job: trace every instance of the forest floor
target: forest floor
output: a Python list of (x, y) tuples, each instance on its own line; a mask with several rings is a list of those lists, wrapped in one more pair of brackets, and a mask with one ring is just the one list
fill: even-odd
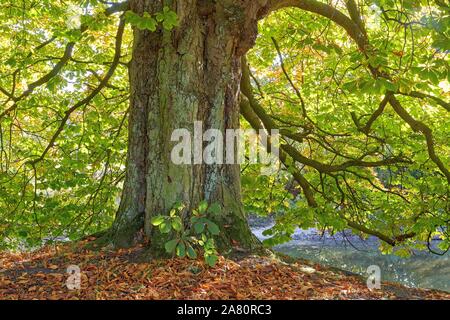
[[(84, 242), (45, 247), (37, 251), (21, 253), (0, 252), (0, 299), (199, 299), (203, 300), (208, 299), (450, 299), (450, 293), (440, 291), (408, 288), (398, 284), (383, 282), (380, 290), (369, 290), (364, 278), (301, 260), (297, 260), (287, 263), (275, 258), (250, 256), (235, 260), (220, 258), (216, 266), (212, 268), (206, 266), (202, 260), (177, 259), (157, 260), (144, 263), (137, 260), (144, 250), (142, 246), (126, 250), (87, 250), (85, 244), (92, 239)], [(66, 283), (69, 276), (66, 269), (71, 265), (77, 265), (81, 271), (81, 289), (69, 290)]]

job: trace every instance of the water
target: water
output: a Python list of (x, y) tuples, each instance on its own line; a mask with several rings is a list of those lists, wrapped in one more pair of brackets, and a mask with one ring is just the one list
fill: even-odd
[[(379, 241), (374, 237), (364, 240), (349, 234), (332, 236), (328, 235), (322, 236), (315, 229), (303, 230), (298, 229), (293, 236), (293, 240), (287, 243), (273, 247), (277, 251), (295, 257), (307, 259), (321, 264), (335, 267), (367, 276), (366, 270), (371, 265), (376, 265), (380, 267), (382, 281), (391, 281), (401, 283), (410, 287), (438, 289), (450, 292), (450, 252), (443, 256), (436, 255), (429, 252), (415, 252), (410, 258), (403, 258), (390, 254), (383, 255), (378, 249)], [(253, 233), (261, 240), (268, 238), (261, 234), (265, 230), (273, 226), (273, 222), (269, 220), (250, 219), (250, 223)]]

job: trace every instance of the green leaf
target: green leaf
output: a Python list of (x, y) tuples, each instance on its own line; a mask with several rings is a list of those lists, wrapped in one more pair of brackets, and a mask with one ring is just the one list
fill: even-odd
[(199, 213), (204, 214), (206, 211), (208, 207), (208, 205), (207, 201), (204, 200), (200, 202), (198, 209)]
[(157, 22), (148, 12), (144, 12), (143, 16), (142, 17), (135, 13), (131, 11), (127, 11), (125, 14), (125, 18), (127, 22), (128, 22), (133, 26), (141, 30), (145, 30), (146, 29), (152, 31), (156, 31), (157, 23)]
[(191, 245), (188, 245), (187, 248), (187, 256), (192, 259), (196, 259), (197, 258), (197, 254), (194, 249)]
[(159, 216), (152, 217), (151, 219), (151, 223), (153, 226), (157, 226), (161, 225), (164, 222), (165, 218), (164, 216), (158, 215)]
[(437, 48), (443, 51), (449, 51), (450, 49), (450, 42), (448, 38), (442, 37), (433, 42), (433, 47)]
[(176, 252), (177, 256), (183, 258), (185, 257), (186, 253), (186, 247), (184, 243), (182, 242), (181, 242), (177, 245)]
[(202, 220), (198, 221), (198, 222), (194, 224), (194, 229), (197, 234), (200, 234), (204, 231), (205, 227), (205, 222), (204, 224), (203, 220)]
[(412, 90), (413, 85), (411, 81), (407, 80), (408, 79), (401, 78), (400, 80), (399, 78), (398, 84), (400, 91), (406, 93), (410, 93)]
[(221, 210), (221, 208), (220, 204), (216, 202), (216, 203), (211, 204), (211, 205), (208, 209), (208, 213), (213, 214), (211, 215), (216, 215), (220, 214)]
[(218, 225), (211, 221), (208, 221), (207, 223), (208, 231), (213, 235), (218, 235), (220, 233), (220, 229), (219, 229)]
[(162, 12), (158, 12), (156, 15), (156, 19), (159, 23), (160, 22), (164, 21), (164, 14)]
[(409, 248), (401, 247), (397, 249), (394, 249), (394, 254), (400, 257), (405, 258), (410, 257), (411, 255), (411, 250)]
[(322, 51), (326, 53), (330, 53), (332, 49), (327, 46), (323, 44), (317, 43), (316, 43), (312, 45), (313, 48), (319, 51)]
[(218, 256), (216, 255), (207, 255), (206, 257), (205, 255), (205, 260), (207, 264), (211, 267), (214, 267), (216, 264), (218, 260)]
[(165, 243), (165, 249), (167, 253), (172, 253), (175, 249), (179, 241), (178, 239), (174, 239), (172, 240), (171, 240)]
[(440, 242), (439, 242), (437, 246), (440, 250), (444, 251), (448, 251), (450, 247), (450, 241), (446, 241), (444, 240)]
[(25, 230), (20, 230), (18, 233), (20, 237), (24, 238), (28, 236), (28, 232)]
[(161, 232), (164, 233), (169, 233), (171, 230), (171, 224), (169, 222), (165, 221), (159, 226)]
[(384, 78), (379, 78), (378, 80), (384, 88), (388, 91), (397, 92), (398, 90), (398, 85), (393, 83), (390, 81)]
[(383, 88), (380, 82), (379, 82), (374, 79), (368, 79), (360, 82), (360, 90), (364, 93), (374, 94), (381, 93)]
[(185, 205), (181, 202), (176, 202), (173, 206), (174, 209), (178, 211), (180, 211), (184, 209), (185, 207)]
[(169, 7), (165, 6), (162, 13), (158, 13), (156, 17), (156, 19), (160, 22), (162, 22), (163, 28), (169, 31), (179, 24), (177, 16), (175, 12), (171, 11)]
[(130, 10), (125, 13), (125, 21), (126, 21), (132, 25), (135, 26), (139, 22), (140, 18), (137, 14)]
[(151, 17), (146, 11), (143, 18), (140, 22), (138, 26), (141, 29), (146, 29), (153, 32), (154, 31), (156, 31), (157, 25), (157, 24), (156, 20)]
[(358, 87), (358, 80), (355, 80), (344, 83), (341, 87), (342, 89), (346, 91), (351, 92), (355, 91)]
[(172, 228), (177, 231), (181, 231), (182, 229), (182, 223), (181, 218), (177, 217), (175, 217), (175, 219), (174, 217), (172, 221), (171, 225), (172, 223)]
[(274, 233), (273, 229), (267, 229), (263, 231), (262, 234), (262, 235), (266, 236), (270, 236), (274, 234)]

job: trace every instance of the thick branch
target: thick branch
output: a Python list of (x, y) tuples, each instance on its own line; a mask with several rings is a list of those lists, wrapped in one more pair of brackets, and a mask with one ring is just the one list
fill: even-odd
[[(256, 114), (251, 107), (247, 97), (243, 96), (242, 95), (240, 105), (240, 111), (243, 116), (255, 130), (265, 129), (270, 132), (261, 122), (259, 118)], [(295, 170), (290, 171), (294, 178), (300, 186), (310, 207), (318, 207), (317, 203), (314, 197), (313, 191), (310, 186), (307, 180), (298, 170), (294, 169)], [(287, 169), (289, 166), (286, 153), (283, 149), (283, 146), (279, 151), (279, 159)], [(264, 144), (267, 148), (269, 144)]]
[(392, 246), (395, 246), (404, 241), (408, 239), (412, 238), (417, 234), (413, 233), (409, 233), (397, 236), (393, 238), (386, 235), (382, 233), (368, 228), (363, 225), (362, 225), (350, 220), (342, 215), (341, 214), (341, 218), (343, 218), (347, 223), (350, 227), (367, 234), (372, 235), (387, 243)]
[(369, 44), (365, 35), (357, 24), (349, 17), (332, 6), (315, 0), (269, 0), (269, 12), (288, 7), (295, 7), (314, 13), (318, 14), (333, 21), (338, 25), (345, 29), (350, 36), (357, 44), (361, 51), (365, 52), (367, 49)]
[[(241, 92), (245, 95), (241, 99), (240, 107), (241, 113), (255, 130), (264, 129), (268, 132), (274, 129), (278, 129), (277, 125), (270, 116), (266, 113), (253, 96), (253, 91), (250, 80), (249, 69), (245, 57), (242, 60), (242, 65), (243, 73), (241, 81)], [(391, 237), (375, 230), (370, 229), (349, 219), (343, 215), (341, 215), (349, 227), (367, 234), (375, 236), (381, 240), (393, 246), (415, 236), (414, 233), (403, 234), (395, 237)], [(287, 154), (295, 160), (304, 164), (308, 165), (305, 161), (310, 163), (312, 167), (317, 166), (326, 170), (339, 169), (335, 171), (345, 170), (337, 167), (339, 166), (328, 166), (317, 162), (311, 163), (312, 160), (301, 155), (296, 149), (289, 145), (284, 144), (280, 145), (279, 156), (280, 161), (288, 168), (289, 166), (287, 159)], [(315, 199), (313, 190), (305, 177), (294, 167), (291, 172), (294, 178), (299, 184), (302, 189), (304, 195), (309, 206), (314, 208), (319, 206)], [(364, 163), (367, 165), (379, 166), (387, 162), (392, 160), (388, 159), (383, 162)], [(352, 165), (352, 161), (348, 161), (348, 166)], [(385, 99), (384, 105), (388, 102), (386, 97)], [(300, 155), (302, 161), (297, 160)], [(395, 163), (398, 160), (392, 159)]]
[(400, 94), (406, 96), (422, 99), (429, 99), (434, 101), (439, 105), (446, 109), (448, 111), (450, 111), (450, 103), (446, 102), (438, 97), (420, 92), (416, 91), (412, 91), (408, 93), (401, 92), (397, 92)]
[(346, 0), (346, 4), (347, 10), (351, 18), (358, 26), (363, 33), (366, 34), (364, 24), (361, 18), (360, 10), (359, 9), (355, 1), (353, 0)]
[(435, 151), (434, 142), (432, 131), (429, 127), (422, 122), (415, 119), (402, 107), (400, 103), (394, 95), (391, 95), (389, 101), (389, 102), (397, 114), (410, 126), (413, 131), (420, 132), (425, 136), (429, 156), (432, 161), (437, 165), (440, 170), (445, 176), (450, 185), (450, 173), (443, 163), (437, 155)]
[[(385, 165), (390, 165), (398, 163), (405, 163), (407, 160), (397, 157), (387, 158), (387, 159), (376, 161), (364, 161), (357, 159), (350, 160), (338, 165), (328, 165), (304, 156), (295, 148), (288, 144), (282, 144), (280, 147), (296, 161), (303, 164), (314, 168), (320, 172), (325, 173), (341, 171), (353, 166), (362, 167), (377, 167)], [(253, 110), (262, 122), (268, 131), (279, 129), (273, 119), (268, 115), (264, 109), (253, 96), (251, 84), (249, 76), (248, 66), (243, 58), (242, 69), (241, 89), (242, 93), (246, 96)]]
[(45, 75), (36, 81), (32, 83), (27, 86), (27, 90), (22, 93), (19, 97), (10, 97), (15, 103), (1, 113), (0, 114), (0, 119), (7, 115), (13, 111), (18, 107), (18, 101), (19, 101), (33, 93), (34, 90), (40, 86), (46, 83), (50, 80), (57, 75), (70, 59), (72, 56), (75, 43), (76, 42), (69, 42), (66, 46), (64, 54), (50, 72)]
[[(361, 51), (367, 55), (369, 41), (366, 35), (354, 21), (344, 14), (330, 5), (324, 4), (314, 0), (283, 0), (279, 1), (273, 0), (270, 3), (271, 10), (275, 10), (286, 7), (297, 7), (301, 9), (319, 14), (330, 19), (345, 29), (349, 35), (357, 44)], [(426, 138), (428, 151), (429, 155), (432, 160), (446, 176), (448, 182), (450, 183), (450, 173), (435, 152), (432, 130), (427, 126), (421, 122), (414, 119), (409, 114), (401, 105), (399, 101), (392, 95), (389, 101), (395, 110), (404, 121), (408, 123), (413, 130), (422, 132)], [(421, 98), (426, 97), (432, 99), (448, 110), (448, 104), (440, 99), (435, 97), (415, 92), (409, 96)], [(381, 76), (379, 71), (376, 68), (370, 67), (370, 70), (374, 78)]]
[(366, 124), (363, 127), (359, 122), (359, 120), (354, 112), (351, 113), (352, 118), (354, 122), (358, 128), (358, 130), (366, 134), (366, 135), (370, 132), (372, 125), (378, 118), (383, 112), (386, 106), (389, 101), (389, 94), (386, 94), (384, 98), (379, 105), (379, 107), (375, 111), (370, 117)]

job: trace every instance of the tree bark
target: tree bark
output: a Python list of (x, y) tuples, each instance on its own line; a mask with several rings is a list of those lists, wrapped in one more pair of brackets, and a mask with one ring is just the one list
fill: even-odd
[[(171, 149), (177, 143), (170, 140), (174, 129), (186, 128), (194, 136), (194, 121), (202, 121), (204, 131), (211, 128), (220, 130), (225, 140), (225, 129), (239, 129), (239, 86), (241, 75), (241, 58), (255, 42), (257, 31), (257, 22), (266, 1), (244, 0), (179, 0), (171, 2), (171, 9), (177, 12), (180, 25), (171, 31), (159, 30), (152, 32), (135, 29), (133, 55), (129, 70), (131, 89), (128, 154), (126, 174), (121, 202), (112, 230), (112, 239), (116, 246), (130, 246), (140, 241), (140, 230), (149, 238), (151, 251), (156, 255), (163, 255), (164, 244), (168, 239), (151, 226), (150, 220), (153, 215), (167, 214), (176, 202), (181, 202), (187, 206), (183, 220), (188, 221), (190, 211), (203, 200), (220, 203), (222, 207), (222, 213), (216, 220), (222, 230), (218, 238), (219, 249), (223, 252), (235, 245), (250, 250), (256, 243), (248, 226), (241, 202), (240, 187), (240, 168), (238, 164), (207, 164), (176, 165), (171, 160)], [(161, 2), (150, 0), (135, 0), (130, 3), (132, 11), (141, 14), (146, 11), (152, 13), (163, 10)]]

